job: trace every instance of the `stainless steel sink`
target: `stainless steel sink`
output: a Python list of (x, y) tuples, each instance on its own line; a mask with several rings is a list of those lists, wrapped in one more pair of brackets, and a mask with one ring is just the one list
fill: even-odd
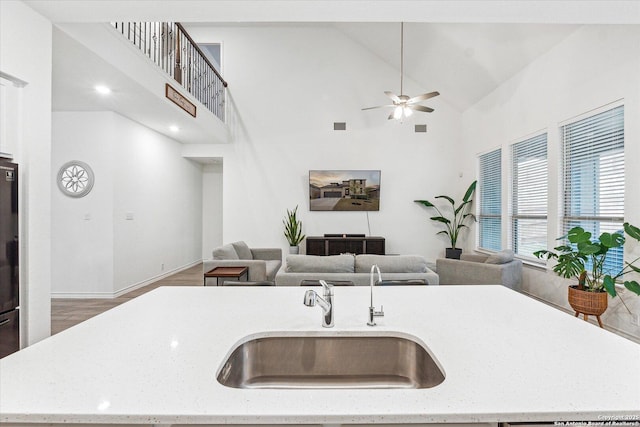
[(236, 388), (430, 388), (442, 383), (446, 376), (423, 346), (410, 339), (392, 336), (281, 336), (251, 339), (235, 348), (218, 373), (217, 380), (225, 386)]

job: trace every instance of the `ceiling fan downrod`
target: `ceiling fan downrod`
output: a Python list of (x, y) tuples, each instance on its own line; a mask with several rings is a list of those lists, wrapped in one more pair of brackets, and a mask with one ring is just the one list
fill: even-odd
[(404, 22), (401, 22), (401, 36), (400, 34), (401, 47), (400, 54), (401, 52), (400, 65), (401, 78), (400, 81), (400, 95), (404, 94), (403, 93), (403, 63), (404, 53), (403, 55), (404, 49), (404, 32), (403, 28), (404, 26)]

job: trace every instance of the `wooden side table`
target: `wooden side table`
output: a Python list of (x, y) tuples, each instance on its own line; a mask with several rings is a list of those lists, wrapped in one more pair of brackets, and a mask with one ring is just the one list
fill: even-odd
[(217, 267), (209, 271), (204, 274), (204, 286), (207, 286), (207, 278), (216, 278), (216, 286), (220, 286), (219, 278), (226, 280), (233, 279), (241, 282), (244, 275), (244, 281), (248, 281), (248, 267), (238, 266), (240, 267)]

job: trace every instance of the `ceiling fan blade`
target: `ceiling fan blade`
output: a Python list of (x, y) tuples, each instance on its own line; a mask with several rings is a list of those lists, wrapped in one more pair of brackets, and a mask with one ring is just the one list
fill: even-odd
[(408, 105), (407, 107), (413, 110), (415, 110), (425, 112), (433, 112), (434, 110), (433, 108), (427, 107), (420, 105)]
[(390, 107), (394, 107), (394, 105), (383, 105), (379, 106), (376, 106), (372, 107), (362, 108), (362, 110), (368, 110), (380, 108)]
[(419, 102), (439, 95), (439, 92), (435, 91), (433, 92), (432, 92), (416, 96), (417, 97), (410, 98), (407, 102), (407, 104), (411, 104)]
[(398, 103), (400, 102), (400, 98), (396, 95), (393, 93), (389, 91), (385, 91), (384, 93), (391, 99), (395, 102)]

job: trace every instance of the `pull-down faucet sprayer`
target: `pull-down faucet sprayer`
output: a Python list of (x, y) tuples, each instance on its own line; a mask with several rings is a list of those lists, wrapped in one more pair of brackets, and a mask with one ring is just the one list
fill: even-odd
[(323, 280), (319, 280), (319, 282), (323, 288), (323, 297), (321, 297), (313, 290), (307, 290), (305, 293), (303, 303), (307, 306), (312, 307), (318, 304), (322, 309), (323, 314), (322, 319), (322, 326), (329, 328), (334, 326), (333, 303), (333, 286), (327, 283)]

